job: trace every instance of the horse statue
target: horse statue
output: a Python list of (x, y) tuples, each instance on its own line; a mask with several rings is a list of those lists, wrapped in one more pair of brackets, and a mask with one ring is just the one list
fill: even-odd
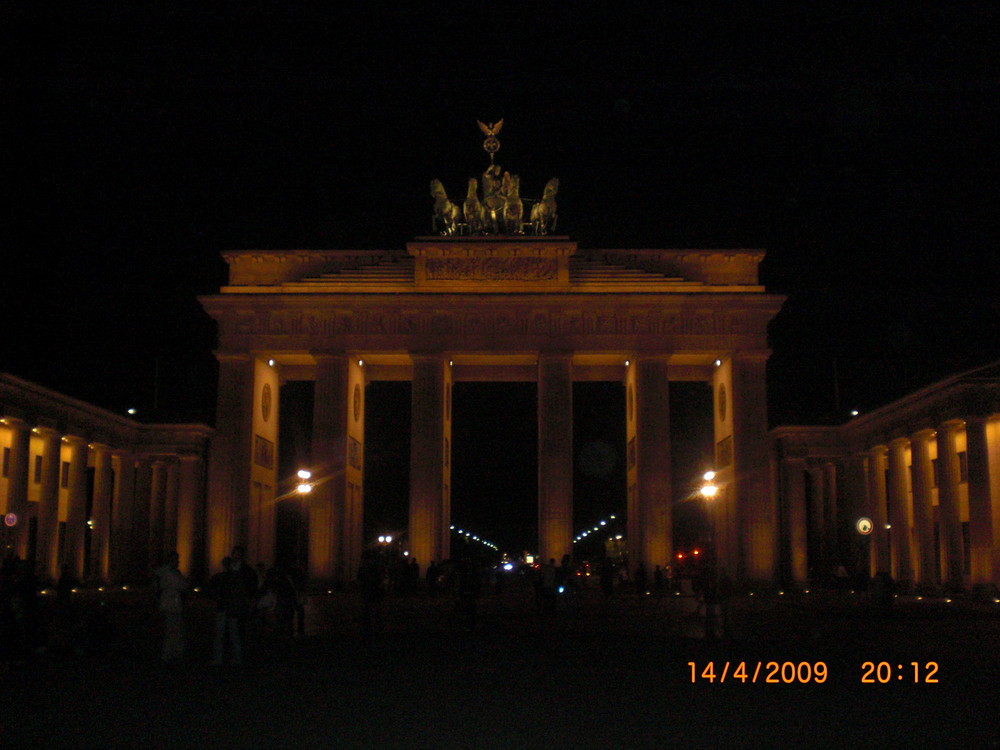
[(502, 185), (502, 191), (506, 200), (503, 219), (504, 233), (510, 235), (523, 233), (522, 223), (523, 217), (523, 204), (520, 197), (519, 188), (519, 176), (504, 173)]
[(430, 182), (430, 192), (434, 200), (434, 222), (435, 228), (442, 235), (449, 236), (457, 233), (457, 224), (461, 216), (458, 206), (449, 200), (444, 187), (440, 180), (435, 179)]
[(468, 184), (468, 190), (466, 199), (464, 203), (464, 213), (469, 233), (473, 235), (481, 234), (484, 229), (485, 221), (483, 204), (479, 201), (477, 192), (478, 186), (476, 178), (470, 178)]
[(559, 184), (558, 178), (552, 178), (545, 186), (542, 200), (532, 208), (530, 218), (535, 235), (545, 235), (555, 230), (557, 215), (557, 206), (555, 197), (558, 192)]

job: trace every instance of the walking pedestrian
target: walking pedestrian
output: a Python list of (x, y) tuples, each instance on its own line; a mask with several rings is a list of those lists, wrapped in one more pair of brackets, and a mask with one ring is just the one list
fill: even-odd
[(163, 626), (163, 640), (161, 654), (162, 661), (166, 663), (180, 661), (184, 656), (186, 646), (184, 628), (184, 599), (188, 589), (188, 581), (179, 570), (179, 554), (175, 551), (168, 553), (163, 563), (155, 570), (154, 575), (158, 596), (158, 609), (161, 614)]

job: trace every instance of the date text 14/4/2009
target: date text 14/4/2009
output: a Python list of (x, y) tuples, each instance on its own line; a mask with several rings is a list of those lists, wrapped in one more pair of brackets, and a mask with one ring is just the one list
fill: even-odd
[[(827, 665), (824, 661), (808, 662), (779, 661), (733, 662), (728, 661), (718, 662), (710, 661), (700, 665), (695, 662), (688, 662), (691, 683), (702, 682), (723, 684), (728, 681), (755, 684), (820, 684), (826, 682), (831, 674)], [(878, 683), (885, 684), (893, 682), (924, 683), (931, 684), (939, 682), (937, 676), (939, 665), (935, 662), (911, 662), (907, 665), (867, 661), (862, 663), (859, 677), (861, 683)]]

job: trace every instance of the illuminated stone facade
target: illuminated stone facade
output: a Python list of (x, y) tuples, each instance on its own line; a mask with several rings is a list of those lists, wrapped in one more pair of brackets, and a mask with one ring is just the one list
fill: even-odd
[(205, 466), (211, 430), (202, 424), (143, 424), (0, 372), (0, 450), (3, 459), (0, 474), (0, 538), (5, 554), (13, 552), (23, 559), (34, 559), (38, 573), (45, 579), (55, 580), (65, 564), (79, 581), (112, 582), (144, 580), (165, 551), (178, 550), (183, 572), (197, 576), (204, 574), (205, 500)]
[(666, 566), (672, 554), (669, 382), (688, 379), (710, 383), (716, 395), (715, 426), (721, 494), (717, 506), (721, 562), (734, 576), (771, 581), (776, 571), (777, 516), (771, 483), (765, 395), (766, 327), (783, 302), (758, 285), (757, 267), (764, 254), (755, 250), (581, 250), (565, 237), (501, 237), (421, 237), (402, 251), (234, 251), (223, 254), (230, 268), (229, 284), (200, 302), (218, 324), (220, 373), (217, 424), (210, 463), (209, 560), (216, 566), (234, 543), (246, 543), (254, 559), (269, 563), (273, 554), (275, 504), (289, 478), (277, 477), (277, 393), (283, 381), (315, 381), (312, 459), (317, 485), (309, 497), (309, 572), (314, 579), (353, 579), (362, 547), (365, 384), (379, 380), (412, 381), (409, 549), (422, 566), (449, 556), (451, 417), (451, 384), (461, 380), (537, 382), (538, 386), (538, 476), (540, 556), (559, 560), (572, 546), (572, 383), (597, 380), (621, 382), (627, 395), (629, 552), (631, 560)]
[[(773, 431), (780, 489), (779, 496), (785, 554), (784, 578), (803, 584), (812, 575), (823, 576), (840, 564), (862, 573), (888, 572), (905, 587), (943, 584), (953, 589), (1000, 584), (1000, 362), (937, 383), (838, 427), (782, 427)], [(872, 530), (867, 536), (858, 532), (857, 523), (860, 518), (872, 519)]]

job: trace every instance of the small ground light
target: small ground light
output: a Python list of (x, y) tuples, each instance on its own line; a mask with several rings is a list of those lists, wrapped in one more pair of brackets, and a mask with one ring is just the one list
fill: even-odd
[(130, 415), (135, 415), (137, 412), (138, 411), (134, 408), (129, 408), (126, 412)]
[(850, 415), (853, 416), (857, 416), (859, 415), (859, 411), (857, 410), (851, 410)]

